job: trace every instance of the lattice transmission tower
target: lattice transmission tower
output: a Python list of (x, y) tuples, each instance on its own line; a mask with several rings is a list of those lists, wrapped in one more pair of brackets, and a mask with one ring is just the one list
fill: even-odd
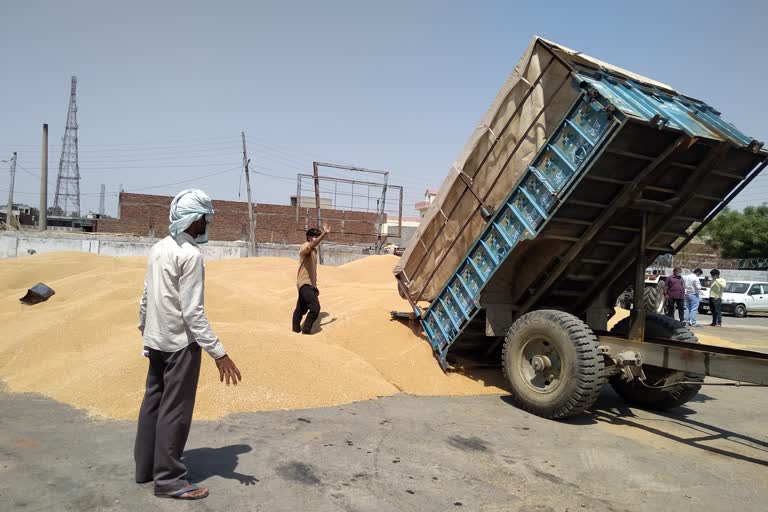
[(54, 201), (54, 210), (60, 214), (80, 217), (80, 179), (78, 155), (78, 130), (76, 97), (77, 77), (73, 76), (71, 82), (71, 92), (65, 132), (62, 141), (62, 149), (59, 166), (56, 191)]

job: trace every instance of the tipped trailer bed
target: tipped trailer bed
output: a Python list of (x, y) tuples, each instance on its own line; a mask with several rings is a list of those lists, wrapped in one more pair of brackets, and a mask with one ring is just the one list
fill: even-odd
[[(455, 164), (395, 272), (399, 290), (420, 321), (440, 366), (447, 370), (449, 353), (463, 346), (489, 355), (498, 353), (515, 404), (542, 417), (560, 418), (579, 414), (593, 404), (606, 380), (629, 402), (662, 409), (681, 405), (696, 395), (705, 375), (760, 385), (768, 385), (768, 354), (701, 344), (684, 324), (642, 309), (645, 269), (660, 255), (677, 253), (768, 165), (768, 152), (757, 142), (720, 118), (720, 112), (703, 102), (678, 93), (667, 86), (536, 37)], [(633, 282), (636, 295), (630, 317), (607, 329), (618, 296)]]

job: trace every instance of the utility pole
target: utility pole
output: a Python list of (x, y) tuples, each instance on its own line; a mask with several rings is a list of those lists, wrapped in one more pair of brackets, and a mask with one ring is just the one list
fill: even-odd
[[(321, 229), (321, 209), (319, 185), (319, 175), (318, 162), (314, 161), (313, 164), (313, 174), (315, 193), (316, 216), (317, 222), (317, 229)], [(317, 246), (319, 263), (322, 264), (324, 263), (324, 256), (323, 245)], [(354, 201), (354, 196), (352, 200)], [(296, 200), (300, 200), (300, 198)]]
[(380, 200), (380, 208), (377, 202), (377, 222), (378, 238), (376, 244), (376, 254), (380, 254), (382, 248), (386, 240), (386, 236), (382, 238), (382, 231), (386, 225), (386, 200), (388, 185), (389, 172), (387, 170), (384, 174), (384, 185), (382, 191), (382, 196)]
[(15, 151), (12, 158), (10, 162), (10, 181), (8, 202), (6, 222), (7, 229), (12, 229), (13, 225), (13, 198), (14, 192), (15, 174), (16, 166), (17, 154)]
[(247, 157), (246, 143), (244, 131), (241, 131), (243, 154), (243, 163), (246, 180), (249, 226), (250, 235), (249, 240), (249, 250), (250, 256), (256, 256), (255, 224), (254, 214), (254, 210), (252, 202), (251, 190), (249, 174), (249, 164), (250, 160)]
[(47, 201), (48, 161), (48, 124), (43, 124), (42, 154), (41, 163), (40, 203), (39, 220), (39, 229), (44, 232), (47, 228)]
[(100, 217), (103, 217), (105, 213), (105, 184), (101, 184), (100, 199), (99, 213)]

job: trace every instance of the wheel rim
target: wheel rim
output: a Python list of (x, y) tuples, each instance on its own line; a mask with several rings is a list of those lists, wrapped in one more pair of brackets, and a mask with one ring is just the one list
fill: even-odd
[(544, 394), (553, 392), (561, 384), (562, 355), (550, 340), (540, 337), (532, 337), (523, 344), (518, 369), (521, 380), (533, 391)]

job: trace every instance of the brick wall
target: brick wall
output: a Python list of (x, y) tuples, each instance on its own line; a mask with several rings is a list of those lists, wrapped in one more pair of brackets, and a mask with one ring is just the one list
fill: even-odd
[(698, 239), (695, 239), (685, 246), (682, 251), (674, 257), (674, 266), (678, 266), (686, 269), (705, 268), (733, 269), (738, 268), (738, 260), (728, 259), (721, 258), (718, 250), (710, 246)]
[[(168, 216), (172, 197), (166, 196), (120, 193), (118, 219), (102, 219), (97, 221), (96, 232), (132, 234), (142, 236), (165, 237), (168, 233)], [(256, 240), (263, 243), (296, 244), (305, 242), (305, 230), (316, 225), (316, 214), (314, 209), (300, 209), (297, 221), (297, 210), (294, 206), (266, 204), (257, 204), (255, 208), (256, 214)], [(328, 241), (349, 244), (371, 244), (376, 238), (376, 214), (372, 213), (322, 209), (322, 218), (328, 221), (333, 231)], [(248, 236), (248, 208), (245, 202), (213, 200), (215, 216), (209, 231), (209, 239), (227, 241), (246, 240)]]

